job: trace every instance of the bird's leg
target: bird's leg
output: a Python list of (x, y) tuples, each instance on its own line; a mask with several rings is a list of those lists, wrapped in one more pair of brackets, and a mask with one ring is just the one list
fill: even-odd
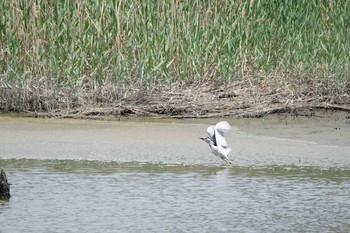
[(233, 164), (232, 163), (228, 158), (225, 158), (225, 162), (229, 164)]

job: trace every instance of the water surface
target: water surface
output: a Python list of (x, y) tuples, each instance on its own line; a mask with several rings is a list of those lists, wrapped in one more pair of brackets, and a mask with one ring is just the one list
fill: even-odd
[(53, 161), (33, 160), (2, 160), (1, 165), (6, 166), (11, 188), (12, 198), (7, 202), (2, 202), (0, 206), (0, 218), (2, 222), (1, 232), (348, 232), (350, 228), (348, 217), (350, 213), (350, 170), (334, 168), (272, 166), (268, 167), (221, 167), (194, 166), (86, 161), (71, 161), (57, 160)]

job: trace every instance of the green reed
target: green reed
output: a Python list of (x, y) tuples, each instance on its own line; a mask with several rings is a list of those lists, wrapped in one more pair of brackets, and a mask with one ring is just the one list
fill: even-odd
[[(57, 87), (80, 87), (87, 83), (120, 85), (121, 89), (132, 87), (149, 87), (155, 84), (175, 85), (179, 86), (205, 83), (224, 84), (246, 77), (264, 76), (269, 77), (273, 74), (299, 84), (309, 80), (324, 80), (328, 83), (327, 90), (338, 90), (345, 87), (349, 83), (350, 26), (350, 2), (345, 0), (323, 1), (314, 0), (286, 1), (243, 0), (237, 1), (220, 0), (216, 1), (188, 0), (181, 1), (169, 0), (146, 1), (128, 0), (78, 0), (43, 1), (29, 0), (3, 0), (0, 4), (0, 40), (2, 45), (0, 49), (0, 75), (2, 81), (10, 85), (25, 85), (39, 83)], [(91, 84), (84, 88), (92, 88)]]

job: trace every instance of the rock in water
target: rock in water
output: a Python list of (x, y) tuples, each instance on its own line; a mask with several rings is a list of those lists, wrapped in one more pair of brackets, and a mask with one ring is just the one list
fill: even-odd
[(0, 177), (0, 199), (4, 199), (6, 200), (10, 198), (11, 197), (10, 192), (10, 184), (8, 183), (5, 171), (2, 169), (1, 168)]

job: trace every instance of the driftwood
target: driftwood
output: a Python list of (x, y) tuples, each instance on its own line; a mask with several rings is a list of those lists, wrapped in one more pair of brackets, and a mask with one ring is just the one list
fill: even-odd
[(10, 184), (8, 183), (5, 171), (2, 169), (1, 168), (0, 175), (0, 199), (4, 199), (7, 200), (11, 197), (10, 192)]

